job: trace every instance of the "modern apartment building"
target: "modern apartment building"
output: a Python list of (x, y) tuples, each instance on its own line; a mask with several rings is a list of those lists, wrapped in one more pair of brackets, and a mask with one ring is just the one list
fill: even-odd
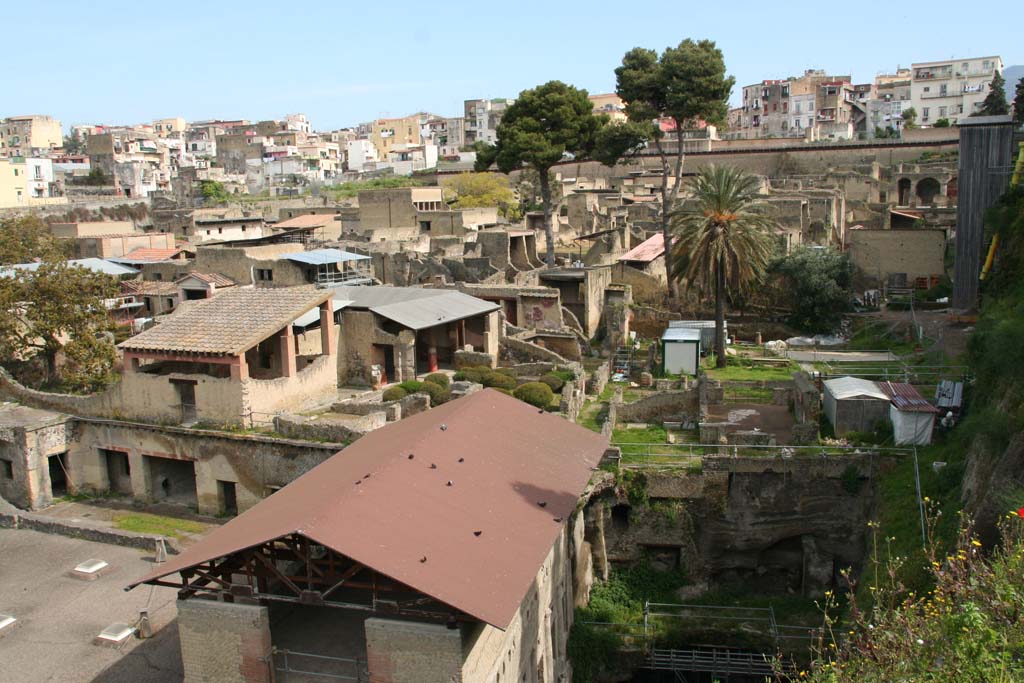
[(989, 86), (994, 75), (1002, 72), (1003, 64), (999, 55), (931, 62), (915, 63), (911, 65), (911, 90), (910, 105), (917, 111), (917, 123), (922, 126), (932, 126), (944, 118), (952, 125), (978, 111), (989, 91)]

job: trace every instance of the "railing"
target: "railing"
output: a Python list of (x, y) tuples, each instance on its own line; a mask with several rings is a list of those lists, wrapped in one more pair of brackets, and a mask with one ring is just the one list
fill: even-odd
[(342, 272), (334, 271), (318, 273), (316, 279), (317, 286), (327, 286), (337, 284), (350, 284), (369, 283), (372, 279), (368, 273), (362, 272)]
[(281, 683), (298, 683), (313, 680), (353, 681), (363, 683), (369, 680), (369, 676), (365, 661), (357, 658), (345, 658), (305, 653), (274, 647), (273, 651), (274, 671), (284, 675), (276, 678)]
[(719, 648), (701, 648), (684, 650), (652, 649), (645, 668), (653, 670), (710, 673), (715, 676), (722, 675), (733, 675), (770, 676), (774, 673), (774, 666), (768, 656), (760, 653)]
[(866, 455), (879, 454), (911, 456), (915, 450), (910, 448), (870, 446), (822, 445), (803, 446), (783, 445), (684, 443), (678, 444), (638, 443), (615, 442), (611, 444), (621, 450), (621, 458), (618, 465), (622, 468), (697, 468), (703, 466), (704, 459), (751, 457), (808, 459), (813, 458), (821, 459), (834, 456)]

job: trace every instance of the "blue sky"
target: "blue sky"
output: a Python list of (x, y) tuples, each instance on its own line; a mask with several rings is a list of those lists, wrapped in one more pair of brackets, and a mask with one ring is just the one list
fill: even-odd
[(965, 11), (964, 0), (930, 0), (925, 6), (894, 2), (824, 3), (801, 0), (708, 2), (656, 2), (549, 0), (545, 2), (354, 2), (342, 0), (308, 0), (299, 3), (172, 0), (167, 3), (45, 0), (33, 3), (5, 3), (4, 24), (18, 29), (19, 38), (7, 42), (9, 58), (0, 97), (0, 116), (31, 113), (55, 115), (64, 123), (136, 123), (163, 117), (264, 119), (302, 111), (322, 130), (423, 110), (451, 116), (460, 114), (464, 98), (508, 96), (555, 78), (596, 93), (614, 91), (614, 70), (627, 50), (638, 45), (660, 50), (687, 37), (714, 39), (724, 52), (727, 68), (740, 85), (802, 73), (805, 68), (824, 68), (833, 73), (852, 73), (855, 81), (870, 81), (876, 73), (918, 61), (999, 54), (1007, 65), (1024, 64), (1024, 1), (1002, 0)]

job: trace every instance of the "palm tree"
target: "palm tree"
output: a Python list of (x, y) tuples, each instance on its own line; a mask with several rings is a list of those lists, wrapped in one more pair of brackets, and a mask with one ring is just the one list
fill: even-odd
[(672, 212), (672, 227), (677, 239), (672, 252), (673, 265), (672, 272), (684, 280), (687, 286), (696, 286), (704, 291), (715, 290), (715, 351), (717, 368), (726, 365), (724, 331), (725, 299), (730, 292), (739, 293), (757, 281), (765, 269), (773, 253), (775, 244), (772, 233), (779, 226), (763, 212), (757, 196), (758, 179), (737, 168), (708, 166), (689, 182), (691, 198)]

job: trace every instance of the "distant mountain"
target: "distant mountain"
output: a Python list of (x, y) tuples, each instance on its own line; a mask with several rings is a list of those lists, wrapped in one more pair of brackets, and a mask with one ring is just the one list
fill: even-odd
[(1003, 76), (1006, 82), (1006, 87), (1007, 101), (1012, 103), (1015, 95), (1015, 88), (1020, 79), (1024, 77), (1024, 65), (1014, 65), (1016, 66), (1004, 67)]

